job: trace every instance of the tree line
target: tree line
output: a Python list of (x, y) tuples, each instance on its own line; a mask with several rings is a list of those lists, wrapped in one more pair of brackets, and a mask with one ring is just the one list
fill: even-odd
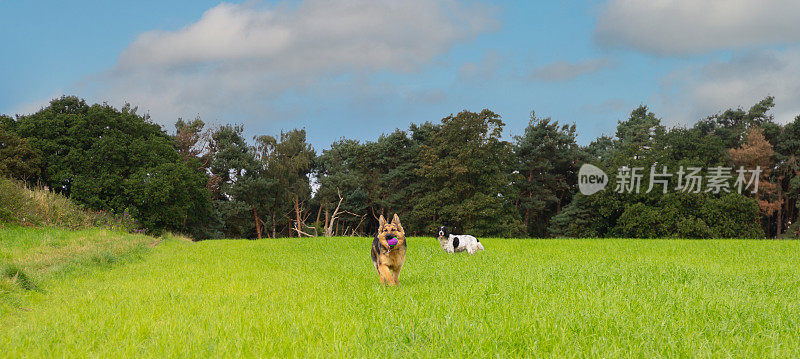
[[(118, 109), (106, 104), (89, 104), (75, 96), (63, 96), (32, 115), (0, 117), (0, 174), (59, 192), (90, 209), (131, 214), (148, 232), (175, 231), (200, 239), (371, 235), (376, 229), (378, 216), (398, 213), (411, 235), (429, 235), (437, 225), (448, 225), (478, 236), (527, 237), (672, 237), (695, 238), (797, 236), (798, 194), (800, 190), (800, 117), (785, 125), (776, 124), (770, 112), (775, 102), (770, 96), (748, 109), (729, 109), (703, 119), (690, 127), (666, 128), (646, 106), (635, 108), (627, 119), (619, 122), (614, 136), (602, 136), (585, 146), (576, 144), (576, 126), (532, 115), (524, 133), (505, 139), (501, 116), (489, 110), (460, 112), (437, 121), (411, 125), (368, 141), (342, 138), (318, 153), (307, 141), (304, 128), (246, 139), (242, 125), (207, 126), (201, 119), (178, 120), (170, 133), (128, 104)], [(649, 168), (762, 167), (758, 193), (673, 191), (678, 184), (674, 176), (667, 180), (670, 191), (622, 193), (613, 190), (620, 168), (645, 167), (642, 182), (651, 181)], [(578, 193), (578, 170), (583, 163), (595, 164), (610, 176), (607, 190), (587, 196)]]

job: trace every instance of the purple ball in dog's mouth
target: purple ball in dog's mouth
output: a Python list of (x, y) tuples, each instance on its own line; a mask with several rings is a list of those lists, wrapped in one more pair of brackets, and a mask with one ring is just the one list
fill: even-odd
[(398, 244), (398, 239), (396, 238), (392, 238), (388, 240), (387, 241), (388, 245), (390, 246), (394, 246)]

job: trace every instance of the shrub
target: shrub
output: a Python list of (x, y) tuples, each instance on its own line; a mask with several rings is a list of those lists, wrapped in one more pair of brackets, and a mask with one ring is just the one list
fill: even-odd
[(700, 216), (711, 226), (714, 237), (721, 238), (764, 238), (765, 236), (759, 222), (759, 211), (758, 206), (755, 200), (738, 194), (729, 194), (718, 198), (713, 198), (705, 203), (700, 210)]
[(615, 193), (605, 192), (590, 196), (576, 195), (574, 201), (551, 220), (551, 234), (558, 237), (615, 237), (648, 238), (673, 237), (678, 238), (763, 238), (764, 234), (759, 223), (758, 206), (754, 200), (739, 194), (732, 193), (718, 197), (703, 193), (680, 193), (637, 195), (620, 195)]
[(637, 203), (627, 207), (618, 220), (612, 235), (619, 237), (640, 238), (659, 238), (668, 234), (668, 231), (672, 224), (669, 217), (666, 218), (662, 217), (662, 208), (648, 206), (643, 203)]
[(689, 217), (678, 221), (675, 232), (675, 237), (682, 238), (711, 238), (715, 236), (712, 230), (703, 219), (693, 217)]
[(591, 198), (578, 193), (571, 203), (564, 208), (561, 212), (552, 217), (548, 231), (551, 236), (557, 237), (586, 238), (600, 237), (601, 233), (597, 225), (599, 221), (597, 219), (598, 214)]

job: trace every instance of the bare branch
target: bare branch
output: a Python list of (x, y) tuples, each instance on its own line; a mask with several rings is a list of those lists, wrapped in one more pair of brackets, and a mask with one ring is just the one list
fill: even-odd
[(339, 200), (335, 209), (333, 213), (330, 218), (330, 222), (329, 222), (327, 227), (324, 229), (324, 233), (325, 237), (331, 237), (333, 234), (334, 224), (338, 218), (340, 214), (339, 210), (343, 200), (340, 189), (337, 187), (337, 193)]
[(295, 228), (291, 228), (295, 231), (300, 235), (304, 235), (308, 237), (316, 237), (314, 236), (302, 231), (302, 230)]

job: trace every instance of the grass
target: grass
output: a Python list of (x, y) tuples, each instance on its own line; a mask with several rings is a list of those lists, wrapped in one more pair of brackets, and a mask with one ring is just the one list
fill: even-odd
[(158, 240), (144, 235), (133, 235), (117, 230), (98, 229), (70, 230), (51, 228), (29, 228), (16, 226), (0, 227), (0, 323), (9, 316), (19, 315), (25, 298), (31, 295), (30, 291), (46, 293), (50, 282), (57, 282), (67, 278), (78, 277), (95, 267), (109, 267), (116, 262), (140, 257)]
[(433, 238), (412, 238), (399, 288), (381, 287), (369, 257), (370, 239), (337, 238), (324, 240), (290, 239), (251, 241), (163, 242), (142, 259), (108, 267), (90, 266), (85, 272), (39, 282), (48, 292), (28, 292), (23, 300), (28, 309), (0, 328), (0, 352), (7, 356), (178, 357), (238, 356), (253, 357), (515, 357), (521, 356), (662, 357), (689, 356), (730, 357), (798, 357), (800, 351), (800, 243), (787, 241), (587, 240), (482, 240), (488, 250), (474, 256), (442, 253)]

